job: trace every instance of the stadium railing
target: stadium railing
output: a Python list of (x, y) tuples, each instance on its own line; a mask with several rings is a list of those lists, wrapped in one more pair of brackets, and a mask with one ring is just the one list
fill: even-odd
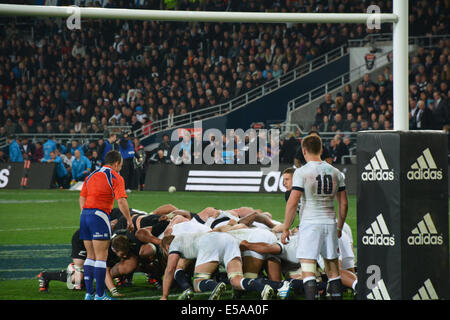
[[(361, 78), (362, 78), (365, 73), (370, 73), (375, 70), (368, 71), (365, 64), (363, 64), (329, 81), (322, 85), (298, 97), (293, 99), (288, 102), (288, 108), (287, 112), (286, 123), (294, 123), (292, 117), (292, 112), (313, 101), (322, 97), (326, 94), (331, 92)], [(297, 123), (302, 131), (308, 131), (310, 128), (304, 123), (311, 122), (309, 118), (307, 119), (305, 118), (303, 123)], [(385, 53), (376, 59), (380, 60), (383, 59), (388, 59), (385, 61), (389, 61), (388, 58), (392, 51), (385, 52)], [(316, 110), (317, 108), (313, 109)]]
[(294, 81), (327, 64), (332, 61), (345, 55), (347, 50), (345, 45), (332, 50), (325, 54), (316, 58), (311, 61), (296, 68), (290, 71), (286, 74), (280, 77), (267, 82), (260, 86), (251, 90), (244, 94), (234, 98), (227, 102), (181, 115), (174, 116), (172, 125), (169, 127), (167, 118), (153, 122), (142, 127), (134, 132), (134, 135), (140, 138), (141, 140), (151, 134), (170, 128), (173, 128), (188, 124), (201, 119), (203, 120), (212, 117), (222, 115), (244, 106), (249, 103), (268, 94), (273, 91)]
[[(79, 140), (80, 144), (84, 144), (88, 143), (93, 140), (97, 140), (105, 137), (105, 132), (113, 132), (119, 134), (125, 131), (130, 131), (131, 126), (108, 126), (104, 132), (98, 133), (41, 133), (28, 133), (14, 134), (14, 136), (18, 138), (22, 138), (26, 137), (30, 139), (34, 144), (38, 141), (45, 142), (49, 136), (53, 136), (58, 144), (59, 143), (68, 142), (74, 139)], [(4, 148), (8, 145), (6, 136), (5, 137), (0, 138), (0, 149)]]
[[(390, 42), (393, 40), (392, 33), (382, 33), (378, 34), (370, 34), (363, 38), (359, 39), (348, 39), (348, 47), (362, 47), (372, 43), (381, 42)], [(440, 40), (445, 39), (450, 39), (450, 34), (443, 35), (436, 35), (414, 36), (409, 36), (409, 45), (416, 45), (426, 47), (424, 48), (434, 47), (438, 45)]]

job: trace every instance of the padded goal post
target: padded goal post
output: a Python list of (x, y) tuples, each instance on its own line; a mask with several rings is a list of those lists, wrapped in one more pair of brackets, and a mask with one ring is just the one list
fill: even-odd
[(358, 133), (357, 149), (358, 165), (357, 204), (357, 239), (358, 295), (359, 299), (387, 300), (396, 299), (408, 299), (421, 300), (450, 298), (449, 293), (449, 229), (448, 206), (448, 162), (447, 135), (441, 131), (368, 131)]

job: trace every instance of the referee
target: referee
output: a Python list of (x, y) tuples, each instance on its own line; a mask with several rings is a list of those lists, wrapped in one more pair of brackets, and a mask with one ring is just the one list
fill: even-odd
[[(84, 278), (86, 289), (85, 300), (113, 300), (105, 292), (106, 263), (111, 235), (110, 214), (114, 204), (114, 199), (117, 200), (119, 209), (127, 220), (127, 227), (129, 231), (133, 231), (134, 227), (130, 215), (130, 211), (127, 203), (124, 180), (118, 173), (122, 169), (123, 161), (121, 154), (117, 151), (109, 151), (105, 157), (105, 165), (99, 169), (91, 173), (85, 180), (83, 184), (79, 199), (79, 204), (82, 211), (80, 219), (80, 240), (83, 240), (87, 253), (87, 257), (84, 264)], [(96, 283), (95, 296), (93, 283), (94, 279)]]

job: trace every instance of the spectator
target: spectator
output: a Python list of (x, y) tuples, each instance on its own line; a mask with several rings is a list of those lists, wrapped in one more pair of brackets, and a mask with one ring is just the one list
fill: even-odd
[(115, 133), (110, 133), (107, 140), (105, 140), (103, 145), (99, 149), (99, 154), (101, 154), (102, 155), (101, 160), (102, 158), (102, 162), (104, 162), (105, 156), (108, 152), (112, 150), (116, 150), (119, 151), (119, 147), (116, 142), (117, 136), (117, 134)]
[(88, 150), (87, 153), (89, 152), (91, 154), (90, 159), (92, 167), (91, 168), (92, 171), (100, 169), (102, 166), (102, 161), (99, 157), (98, 152), (97, 150), (91, 150), (93, 151)]
[(445, 125), (449, 123), (449, 109), (448, 100), (444, 100), (438, 91), (434, 91), (433, 96), (434, 100), (431, 108), (433, 117), (433, 129), (438, 130), (442, 130), (444, 126)]
[(133, 165), (134, 171), (133, 176), (134, 180), (133, 184), (134, 188), (136, 186), (139, 191), (143, 191), (145, 186), (145, 181), (146, 161), (146, 157), (147, 159), (146, 153), (142, 144), (140, 144), (139, 138), (134, 138), (133, 142), (134, 146), (135, 152), (133, 160)]
[(63, 161), (59, 155), (57, 155), (57, 150), (50, 152), (50, 158), (48, 159), (43, 160), (43, 162), (52, 162), (56, 163), (55, 176), (56, 188), (64, 189), (68, 188), (69, 184), (69, 179), (68, 172), (65, 167)]
[(44, 152), (42, 143), (39, 141), (38, 140), (35, 144), (35, 149), (32, 158), (34, 162), (41, 162), (41, 161), (44, 157)]
[(118, 143), (119, 145), (119, 151), (122, 155), (123, 163), (122, 169), (120, 173), (124, 179), (125, 185), (126, 190), (131, 190), (131, 186), (133, 182), (133, 173), (134, 169), (133, 164), (133, 159), (135, 155), (135, 147), (129, 136), (129, 132), (124, 132)]
[(6, 153), (3, 149), (0, 149), (0, 163), (7, 163), (8, 161), (8, 157)]
[(412, 129), (424, 130), (428, 130), (433, 128), (433, 116), (432, 111), (428, 108), (427, 108), (425, 103), (423, 100), (419, 100), (418, 103), (418, 107), (414, 115), (414, 125)]
[(166, 164), (171, 163), (171, 162), (170, 158), (164, 155), (164, 151), (162, 149), (158, 149), (150, 158), (149, 161), (151, 164), (155, 164), (159, 163), (162, 164)]
[(346, 155), (349, 155), (349, 151), (347, 147), (343, 142), (341, 136), (337, 133), (332, 140), (333, 141), (331, 151), (330, 149), (333, 160), (333, 164), (341, 164), (342, 162), (342, 157)]
[(73, 161), (75, 158), (73, 154), (72, 154), (70, 150), (66, 150), (66, 152), (65, 154), (61, 154), (60, 156), (63, 161), (65, 167), (68, 172), (68, 175), (71, 176), (72, 171), (72, 167)]
[(75, 158), (72, 163), (72, 180), (71, 185), (72, 185), (79, 181), (84, 181), (84, 179), (88, 176), (91, 171), (92, 165), (88, 158), (80, 153), (81, 152), (77, 149), (74, 153)]
[(9, 161), (12, 162), (22, 162), (24, 161), (22, 153), (20, 146), (20, 140), (19, 140), (12, 135), (9, 135), (7, 139), (9, 147)]
[(46, 160), (50, 159), (50, 153), (51, 151), (55, 151), (57, 148), (55, 140), (54, 142), (54, 138), (51, 134), (43, 145), (44, 157)]
[(84, 151), (82, 147), (79, 144), (78, 140), (76, 139), (72, 139), (70, 149), (71, 154), (74, 155), (76, 150), (78, 150), (82, 156), (83, 154), (84, 156)]
[(163, 152), (164, 157), (170, 157), (172, 149), (172, 147), (171, 143), (169, 139), (169, 135), (165, 134), (163, 136), (162, 142), (159, 144), (158, 149), (161, 149)]
[(20, 145), (24, 160), (29, 160), (33, 161), (33, 155), (35, 151), (35, 145), (31, 142), (29, 140), (26, 136), (22, 138), (22, 140), (21, 145)]

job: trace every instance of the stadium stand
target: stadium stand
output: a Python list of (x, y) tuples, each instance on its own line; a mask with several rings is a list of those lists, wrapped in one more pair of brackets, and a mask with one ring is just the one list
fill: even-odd
[[(70, 31), (59, 19), (34, 19), (19, 23), (12, 19), (3, 19), (0, 31), (2, 38), (0, 44), (0, 145), (6, 145), (6, 136), (31, 134), (34, 142), (44, 143), (49, 134), (66, 138), (63, 145), (73, 136), (84, 137), (84, 150), (91, 141), (91, 154), (94, 144), (102, 146), (105, 133), (118, 129), (136, 131), (145, 126), (145, 134), (171, 126), (174, 116), (186, 114), (225, 102), (286, 73), (331, 50), (374, 33), (391, 33), (392, 24), (383, 24), (380, 30), (370, 30), (361, 25), (208, 23), (179, 23), (150, 21), (84, 20), (82, 30)], [(105, 7), (156, 9), (294, 12), (365, 12), (368, 1), (187, 1), (104, 1)], [(448, 106), (449, 44), (448, 39), (432, 50), (421, 50), (411, 63), (411, 87), (413, 100), (423, 99), (413, 91), (425, 94), (427, 108), (436, 88), (442, 97), (441, 107)], [(389, 102), (391, 74), (386, 76), (382, 85), (375, 79), (362, 91), (354, 105), (356, 130), (364, 129), (367, 121), (368, 128), (392, 126)], [(410, 6), (410, 20), (423, 21), (412, 26), (409, 35), (445, 35), (448, 27), (446, 2), (419, 1)], [(338, 122), (326, 109), (314, 127), (320, 131), (336, 131), (351, 128), (355, 124), (347, 123), (347, 111)], [(377, 1), (382, 12), (392, 12), (391, 2)], [(328, 115), (331, 121), (326, 130), (322, 128), (323, 115)], [(349, 92), (344, 92), (339, 100), (347, 105)], [(448, 119), (439, 118), (441, 130), (448, 123)], [(357, 108), (362, 94), (366, 98), (362, 108)], [(162, 120), (164, 124), (157, 129), (150, 125)], [(99, 2), (86, 1), (87, 5), (100, 6)], [(59, 5), (71, 5), (73, 1), (60, 1)], [(369, 115), (372, 109), (377, 111), (375, 116)], [(360, 109), (364, 116), (355, 113)], [(285, 161), (292, 161), (289, 155)], [(350, 87), (351, 92), (358, 90)]]

